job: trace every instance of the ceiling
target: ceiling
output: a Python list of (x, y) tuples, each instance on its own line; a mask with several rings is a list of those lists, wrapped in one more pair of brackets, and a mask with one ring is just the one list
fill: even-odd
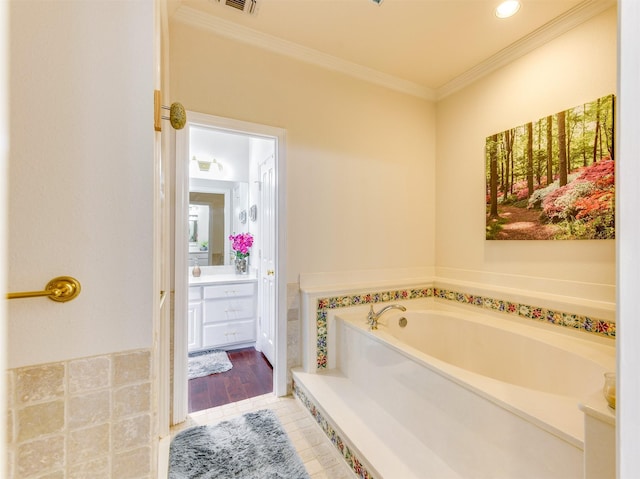
[(442, 97), (472, 77), (476, 78), (482, 73), (530, 50), (614, 5), (616, 0), (521, 0), (521, 10), (508, 20), (495, 17), (494, 10), (500, 0), (385, 0), (379, 5), (371, 0), (258, 0), (256, 14), (244, 13), (226, 5), (224, 0), (171, 0), (170, 15), (174, 20), (210, 27), (215, 32), (341, 71), (427, 98)]

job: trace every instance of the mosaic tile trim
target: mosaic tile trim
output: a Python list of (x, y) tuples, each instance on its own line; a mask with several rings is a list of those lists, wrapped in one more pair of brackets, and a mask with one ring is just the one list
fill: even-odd
[(340, 436), (324, 417), (316, 406), (297, 385), (294, 380), (292, 387), (294, 394), (311, 414), (332, 443), (340, 453), (348, 465), (357, 476), (362, 479), (374, 479), (372, 475), (368, 472), (361, 462), (353, 452), (344, 442)]
[(326, 369), (327, 361), (327, 310), (355, 306), (365, 304), (371, 304), (392, 301), (425, 298), (433, 295), (433, 288), (420, 288), (416, 289), (408, 289), (360, 294), (355, 295), (324, 298), (318, 299), (316, 314), (317, 340), (316, 348), (317, 354), (316, 358), (318, 369)]
[(590, 317), (521, 303), (514, 303), (509, 301), (434, 287), (398, 290), (322, 298), (318, 299), (316, 313), (317, 342), (316, 347), (316, 362), (317, 369), (327, 369), (327, 316), (328, 310), (360, 305), (402, 300), (407, 300), (432, 297), (474, 306), (527, 319), (541, 321), (558, 326), (571, 328), (588, 333), (611, 338), (616, 338), (616, 326), (615, 322)]

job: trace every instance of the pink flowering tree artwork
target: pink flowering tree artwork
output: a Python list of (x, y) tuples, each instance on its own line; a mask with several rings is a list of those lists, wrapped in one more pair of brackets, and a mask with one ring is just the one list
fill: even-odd
[(250, 250), (253, 244), (254, 240), (252, 233), (241, 233), (236, 235), (230, 235), (229, 239), (232, 243), (232, 248), (237, 259), (247, 258), (250, 254)]
[(486, 213), (486, 240), (615, 239), (615, 205), (614, 94), (593, 101), (493, 135), (486, 139), (485, 157), (486, 187), (485, 195)]

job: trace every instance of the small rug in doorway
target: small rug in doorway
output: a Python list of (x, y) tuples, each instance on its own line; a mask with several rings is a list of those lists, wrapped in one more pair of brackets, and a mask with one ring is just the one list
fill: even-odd
[(305, 468), (273, 410), (265, 409), (213, 425), (196, 426), (178, 433), (171, 442), (169, 462), (169, 479), (231, 479), (310, 479)]
[(188, 379), (192, 379), (223, 372), (230, 370), (233, 367), (225, 350), (210, 349), (209, 350), (197, 351), (189, 353), (188, 362)]

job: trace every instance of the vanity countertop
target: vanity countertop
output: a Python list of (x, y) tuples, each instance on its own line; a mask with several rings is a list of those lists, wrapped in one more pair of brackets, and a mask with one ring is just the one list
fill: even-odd
[(233, 273), (205, 274), (204, 273), (199, 277), (193, 277), (190, 272), (189, 277), (189, 286), (196, 286), (209, 284), (226, 283), (244, 283), (255, 282), (257, 279), (255, 271), (253, 271), (246, 275), (241, 275)]

